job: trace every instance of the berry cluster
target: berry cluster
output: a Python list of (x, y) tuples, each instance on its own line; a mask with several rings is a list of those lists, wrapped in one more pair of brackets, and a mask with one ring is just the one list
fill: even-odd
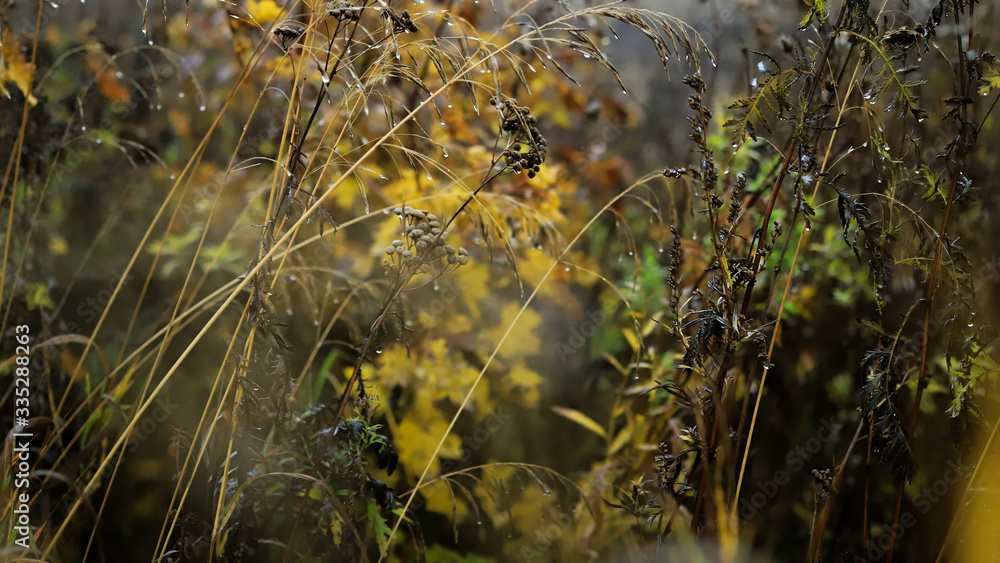
[(519, 106), (515, 99), (509, 98), (502, 101), (498, 98), (493, 98), (490, 103), (498, 108), (503, 119), (502, 130), (511, 134), (511, 144), (502, 153), (507, 166), (516, 173), (526, 170), (529, 177), (534, 177), (547, 156), (547, 143), (535, 124), (538, 121), (527, 106)]
[(430, 272), (432, 263), (445, 260), (448, 266), (457, 266), (466, 265), (469, 261), (467, 250), (463, 248), (456, 249), (445, 241), (446, 234), (437, 216), (426, 211), (408, 207), (402, 208), (397, 207), (394, 211), (403, 224), (404, 240), (394, 240), (391, 246), (385, 248), (386, 257), (382, 261), (387, 276), (391, 269), (401, 273), (408, 271), (413, 274)]

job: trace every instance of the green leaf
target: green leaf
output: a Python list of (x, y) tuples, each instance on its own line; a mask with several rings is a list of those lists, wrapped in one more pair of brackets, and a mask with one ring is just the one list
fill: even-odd
[(32, 282), (27, 284), (27, 290), (26, 301), (29, 310), (34, 310), (43, 307), (50, 310), (55, 309), (55, 304), (48, 293), (48, 287), (45, 283), (37, 282)]
[(380, 551), (384, 552), (386, 548), (391, 529), (387, 525), (386, 520), (382, 517), (378, 511), (376, 503), (374, 499), (369, 499), (368, 506), (368, 513), (369, 519), (372, 523), (372, 528), (376, 536), (376, 540), (379, 546)]

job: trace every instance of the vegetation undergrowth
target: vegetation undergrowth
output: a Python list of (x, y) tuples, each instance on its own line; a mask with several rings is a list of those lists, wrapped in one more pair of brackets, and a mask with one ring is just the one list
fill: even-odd
[[(815, 0), (795, 5), (797, 23), (779, 34), (759, 16), (756, 46), (727, 61), (725, 37), (659, 11), (613, 3), (332, 0), (167, 2), (130, 9), (131, 36), (110, 44), (84, 4), (77, 19), (51, 3), (0, 2), (4, 244), (0, 371), (14, 383), (3, 396), (5, 557), (44, 561), (370, 561), (929, 560), (980, 560), (988, 554), (995, 474), (996, 384), (997, 197), (990, 189), (1000, 71), (987, 30), (999, 17), (992, 6), (960, 0), (924, 3)], [(30, 546), (19, 543), (18, 435), (30, 434)], [(637, 69), (648, 84), (630, 85), (639, 40), (659, 67)], [(22, 332), (30, 333), (31, 354), (14, 352)], [(649, 134), (661, 112), (672, 126)]]

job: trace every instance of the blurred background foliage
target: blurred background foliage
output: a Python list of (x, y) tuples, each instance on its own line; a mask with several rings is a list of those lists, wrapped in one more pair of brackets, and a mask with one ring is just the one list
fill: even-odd
[[(425, 560), (429, 561), (860, 560), (984, 560), (996, 547), (995, 358), (998, 201), (993, 185), (998, 87), (994, 5), (969, 2), (692, 1), (623, 3), (428, 0), (380, 2), (177, 1), (146, 4), (92, 0), (80, 2), (1, 2), (0, 152), (5, 158), (3, 331), (28, 323), (34, 339), (34, 556), (61, 561)], [(407, 206), (439, 218), (456, 256), (406, 278)], [(514, 167), (502, 150), (541, 154), (539, 169)], [(12, 393), (5, 393), (2, 420), (11, 429)], [(902, 525), (897, 547), (886, 540), (895, 521)], [(513, 111), (523, 122), (503, 128)]]

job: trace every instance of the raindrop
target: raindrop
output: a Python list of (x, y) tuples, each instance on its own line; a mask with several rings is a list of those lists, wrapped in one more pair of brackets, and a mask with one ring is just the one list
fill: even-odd
[(448, 150), (446, 149), (444, 149), (443, 153), (443, 157), (447, 158), (450, 156)]
[(185, 96), (184, 92), (179, 92), (178, 94), (178, 98), (183, 99)]
[(81, 131), (86, 131), (87, 129), (88, 128), (84, 125), (82, 126), (81, 127)]
[(321, 77), (323, 83), (325, 84), (329, 84), (330, 80), (329, 76), (325, 74), (322, 74)]
[(162, 106), (161, 104), (157, 104), (156, 106), (156, 110), (162, 110)]
[[(383, 174), (380, 173), (379, 176), (382, 180), (388, 180), (389, 178)], [(388, 210), (385, 210), (385, 213), (388, 213)]]
[(658, 251), (659, 253), (663, 253), (664, 252), (664, 248), (660, 247), (659, 249), (658, 247)]
[(203, 104), (204, 105), (200, 105), (199, 109), (200, 111), (204, 111), (206, 110), (206, 106)]
[(169, 179), (171, 180), (175, 180), (176, 178), (174, 174), (170, 174)]
[(572, 269), (568, 266), (566, 266), (565, 269), (566, 272), (570, 272), (571, 270)]

